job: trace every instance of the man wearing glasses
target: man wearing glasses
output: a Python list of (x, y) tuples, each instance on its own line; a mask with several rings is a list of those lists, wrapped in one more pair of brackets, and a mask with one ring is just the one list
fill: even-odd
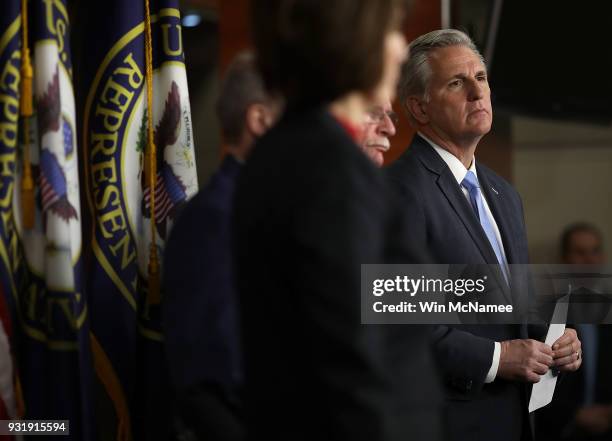
[(390, 143), (389, 138), (395, 135), (396, 131), (396, 125), (398, 122), (398, 116), (392, 109), (390, 101), (386, 100), (382, 104), (373, 106), (367, 114), (362, 129), (362, 135), (359, 141), (359, 145), (368, 158), (370, 158), (377, 167), (382, 167), (384, 160), (383, 154), (388, 151), (390, 147)]

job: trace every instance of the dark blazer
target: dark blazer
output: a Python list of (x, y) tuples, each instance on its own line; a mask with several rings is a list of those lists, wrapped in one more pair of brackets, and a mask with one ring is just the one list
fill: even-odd
[[(529, 439), (525, 385), (498, 379), (489, 384), (483, 384), (493, 358), (494, 342), (527, 337), (526, 327), (517, 325), (461, 325), (457, 326), (438, 326), (434, 333), (434, 351), (443, 373), (447, 404), (447, 413), (450, 438), (454, 440), (510, 440)], [(497, 264), (496, 256), (471, 206), (446, 163), (424, 139), (417, 135), (406, 153), (387, 169), (388, 178), (401, 199), (401, 206), (406, 212), (407, 225), (414, 243), (427, 247), (437, 264)], [(482, 191), (499, 227), (508, 263), (528, 263), (528, 251), (520, 197), (510, 184), (486, 167), (477, 163), (477, 172)], [(519, 278), (512, 278), (513, 291), (509, 289), (497, 270), (491, 280), (495, 280), (499, 291), (508, 303), (517, 304), (516, 298), (525, 288)]]
[(173, 228), (165, 250), (163, 286), (164, 296), (162, 307), (163, 326), (168, 366), (182, 416), (186, 424), (203, 440), (239, 440), (245, 438), (241, 418), (241, 390), (243, 382), (243, 372), (239, 334), (238, 311), (231, 246), (231, 221), (234, 191), (241, 166), (234, 157), (228, 155), (205, 187), (187, 203)]
[(236, 200), (236, 253), (246, 358), (246, 402), (250, 440), (437, 440), (441, 431), (438, 387), (430, 354), (427, 330), (398, 326), (362, 325), (360, 311), (360, 264), (395, 260), (416, 259), (419, 253), (404, 248), (396, 210), (391, 205), (383, 176), (358, 149), (338, 122), (323, 109), (289, 113), (258, 142), (240, 180)]

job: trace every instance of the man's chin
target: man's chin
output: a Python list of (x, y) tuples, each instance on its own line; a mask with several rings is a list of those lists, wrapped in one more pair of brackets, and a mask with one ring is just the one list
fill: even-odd
[(480, 121), (479, 123), (471, 125), (471, 130), (470, 130), (473, 134), (475, 136), (483, 136), (490, 132), (492, 125), (490, 121)]
[(383, 153), (379, 150), (370, 150), (372, 151), (368, 152), (368, 156), (376, 167), (382, 167), (384, 163), (384, 158)]
[(492, 119), (490, 115), (481, 111), (475, 118), (468, 119), (468, 123), (477, 131), (484, 135), (484, 134), (488, 133), (491, 129), (492, 123)]

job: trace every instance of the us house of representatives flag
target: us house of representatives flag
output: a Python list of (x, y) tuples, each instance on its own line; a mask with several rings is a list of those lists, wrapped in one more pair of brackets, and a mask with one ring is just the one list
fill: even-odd
[[(104, 403), (114, 418), (111, 431), (120, 439), (168, 439), (171, 415), (160, 321), (160, 302), (163, 297), (158, 283), (150, 283), (148, 269), (152, 259), (150, 244), (154, 243), (158, 260), (162, 258), (164, 243), (180, 209), (197, 190), (197, 183), (189, 101), (182, 44), (180, 18), (177, 0), (150, 1), (153, 81), (153, 109), (147, 107), (145, 55), (145, 0), (114, 0), (87, 4), (83, 55), (80, 78), (86, 98), (83, 105), (82, 156), (84, 163), (88, 242), (90, 247), (87, 287), (91, 326), (91, 342), (99, 394), (97, 400)], [(151, 149), (147, 139), (149, 118), (152, 118), (153, 138), (155, 142), (155, 186), (150, 187)]]
[(31, 0), (27, 2), (9, 0), (11, 12), (19, 11), (2, 25), (0, 91), (4, 103), (0, 147), (1, 176), (0, 277), (5, 288), (15, 323), (16, 349), (24, 402), (25, 419), (55, 419), (70, 420), (70, 439), (81, 440), (93, 439), (90, 389), (92, 368), (89, 350), (88, 311), (82, 276), (82, 249), (80, 195), (76, 133), (76, 117), (74, 93), (72, 83), (72, 62), (69, 42), (70, 24), (65, 0)]
[(17, 0), (8, 0), (3, 5), (3, 9), (0, 15), (0, 280), (13, 320), (16, 316), (18, 297), (16, 278), (20, 275), (16, 274), (23, 267), (21, 263), (23, 256), (18, 237), (13, 202), (15, 191), (18, 183), (16, 173), (19, 142), (18, 138), (19, 120), (20, 76), (21, 62), (21, 2)]
[(9, 260), (9, 251), (16, 238), (14, 223), (11, 218), (13, 214), (11, 205), (13, 192), (18, 130), (18, 105), (19, 91), (18, 87), (20, 63), (19, 41), (20, 17), (20, 3), (15, 0), (6, 4), (0, 17), (0, 297), (0, 419), (13, 419), (17, 417), (14, 383), (13, 379), (14, 365), (11, 354), (11, 348), (13, 341), (11, 330), (15, 316), (16, 297), (10, 288), (12, 279), (12, 266)]

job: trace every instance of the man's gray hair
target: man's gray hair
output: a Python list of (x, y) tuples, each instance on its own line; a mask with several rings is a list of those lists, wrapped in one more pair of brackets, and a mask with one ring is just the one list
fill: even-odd
[(428, 62), (430, 53), (436, 49), (453, 46), (463, 46), (472, 50), (481, 60), (484, 65), (484, 59), (469, 36), (463, 32), (455, 29), (443, 29), (430, 32), (419, 37), (410, 43), (409, 48), (409, 57), (402, 67), (402, 71), (398, 87), (398, 96), (410, 116), (407, 106), (407, 99), (411, 96), (419, 96), (428, 100), (428, 85), (431, 74), (431, 69)]
[(216, 110), (225, 140), (229, 143), (236, 144), (242, 139), (247, 108), (254, 103), (266, 103), (268, 99), (261, 76), (257, 69), (255, 57), (251, 51), (243, 51), (237, 55), (227, 69), (216, 105)]

